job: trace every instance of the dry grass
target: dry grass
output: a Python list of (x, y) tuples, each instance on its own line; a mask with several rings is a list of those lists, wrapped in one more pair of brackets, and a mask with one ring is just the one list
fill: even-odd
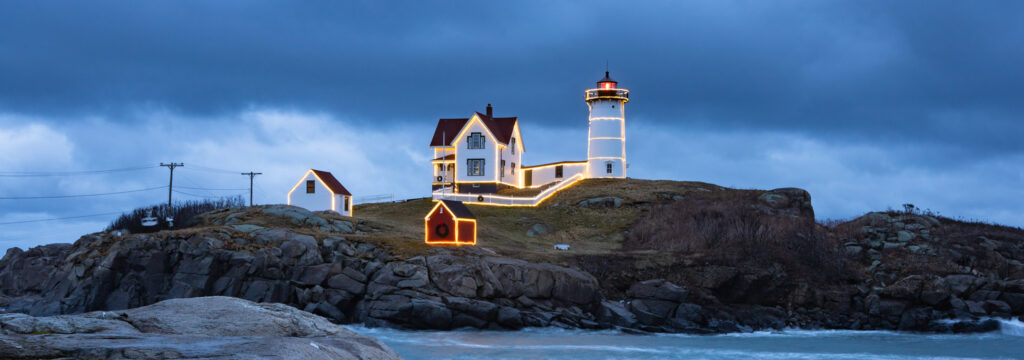
[[(571, 256), (586, 254), (621, 254), (626, 231), (632, 226), (650, 203), (671, 201), (673, 196), (682, 196), (694, 192), (703, 192), (722, 189), (707, 183), (624, 179), (592, 179), (582, 181), (560, 192), (537, 207), (501, 207), (468, 205), (478, 219), (478, 246), (509, 256), (562, 263)], [(423, 218), (433, 205), (429, 198), (403, 202), (370, 204), (356, 206), (355, 216), (380, 231), (369, 237), (379, 239), (401, 252), (413, 254), (430, 250), (423, 246)], [(577, 206), (582, 200), (609, 196), (623, 198), (623, 206), (616, 208), (593, 208)], [(526, 231), (536, 224), (542, 224), (550, 230), (550, 234), (530, 237)], [(556, 251), (552, 248), (555, 243), (569, 243), (573, 249), (569, 252)]]

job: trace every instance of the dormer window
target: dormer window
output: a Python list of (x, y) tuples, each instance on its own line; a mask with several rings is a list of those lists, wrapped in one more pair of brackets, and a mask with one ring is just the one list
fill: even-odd
[(485, 137), (479, 132), (473, 132), (468, 138), (467, 145), (469, 149), (485, 149)]

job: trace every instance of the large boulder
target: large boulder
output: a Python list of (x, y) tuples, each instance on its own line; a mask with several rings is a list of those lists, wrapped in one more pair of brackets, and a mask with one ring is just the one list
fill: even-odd
[(577, 205), (581, 207), (611, 208), (617, 208), (622, 206), (624, 202), (623, 198), (608, 196), (604, 197), (600, 197), (587, 199), (579, 202)]
[(797, 188), (780, 188), (764, 192), (758, 197), (758, 201), (773, 210), (773, 212), (780, 213), (787, 215), (805, 217), (810, 219), (814, 219), (814, 213), (809, 192), (805, 190)]
[(37, 317), (21, 314), (0, 314), (0, 354), (16, 358), (78, 358), (101, 359), (144, 358), (151, 359), (195, 358), (253, 359), (258, 358), (321, 359), (401, 359), (395, 352), (377, 340), (354, 333), (321, 317), (281, 304), (260, 304), (229, 297), (206, 297), (186, 299), (174, 299), (135, 309), (113, 312), (96, 312), (69, 316)]

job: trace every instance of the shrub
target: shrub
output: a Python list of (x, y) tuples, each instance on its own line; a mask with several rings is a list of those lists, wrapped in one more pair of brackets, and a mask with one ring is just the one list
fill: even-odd
[[(213, 199), (195, 200), (174, 203), (170, 208), (165, 204), (139, 208), (121, 215), (108, 226), (106, 230), (127, 230), (132, 233), (145, 233), (171, 229), (165, 219), (170, 215), (174, 220), (174, 228), (184, 228), (191, 225), (191, 221), (196, 215), (218, 209), (245, 206), (247, 202), (240, 196)], [(157, 226), (146, 227), (141, 225), (142, 219), (150, 212), (159, 220)]]

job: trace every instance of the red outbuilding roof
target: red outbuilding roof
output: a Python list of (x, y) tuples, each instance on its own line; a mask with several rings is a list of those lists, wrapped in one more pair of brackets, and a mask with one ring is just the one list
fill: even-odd
[(352, 194), (333, 176), (330, 172), (313, 169), (311, 170), (324, 184), (332, 193), (351, 196)]
[(460, 201), (448, 200), (440, 200), (440, 202), (444, 204), (445, 207), (449, 209), (456, 219), (476, 219), (475, 215)]

